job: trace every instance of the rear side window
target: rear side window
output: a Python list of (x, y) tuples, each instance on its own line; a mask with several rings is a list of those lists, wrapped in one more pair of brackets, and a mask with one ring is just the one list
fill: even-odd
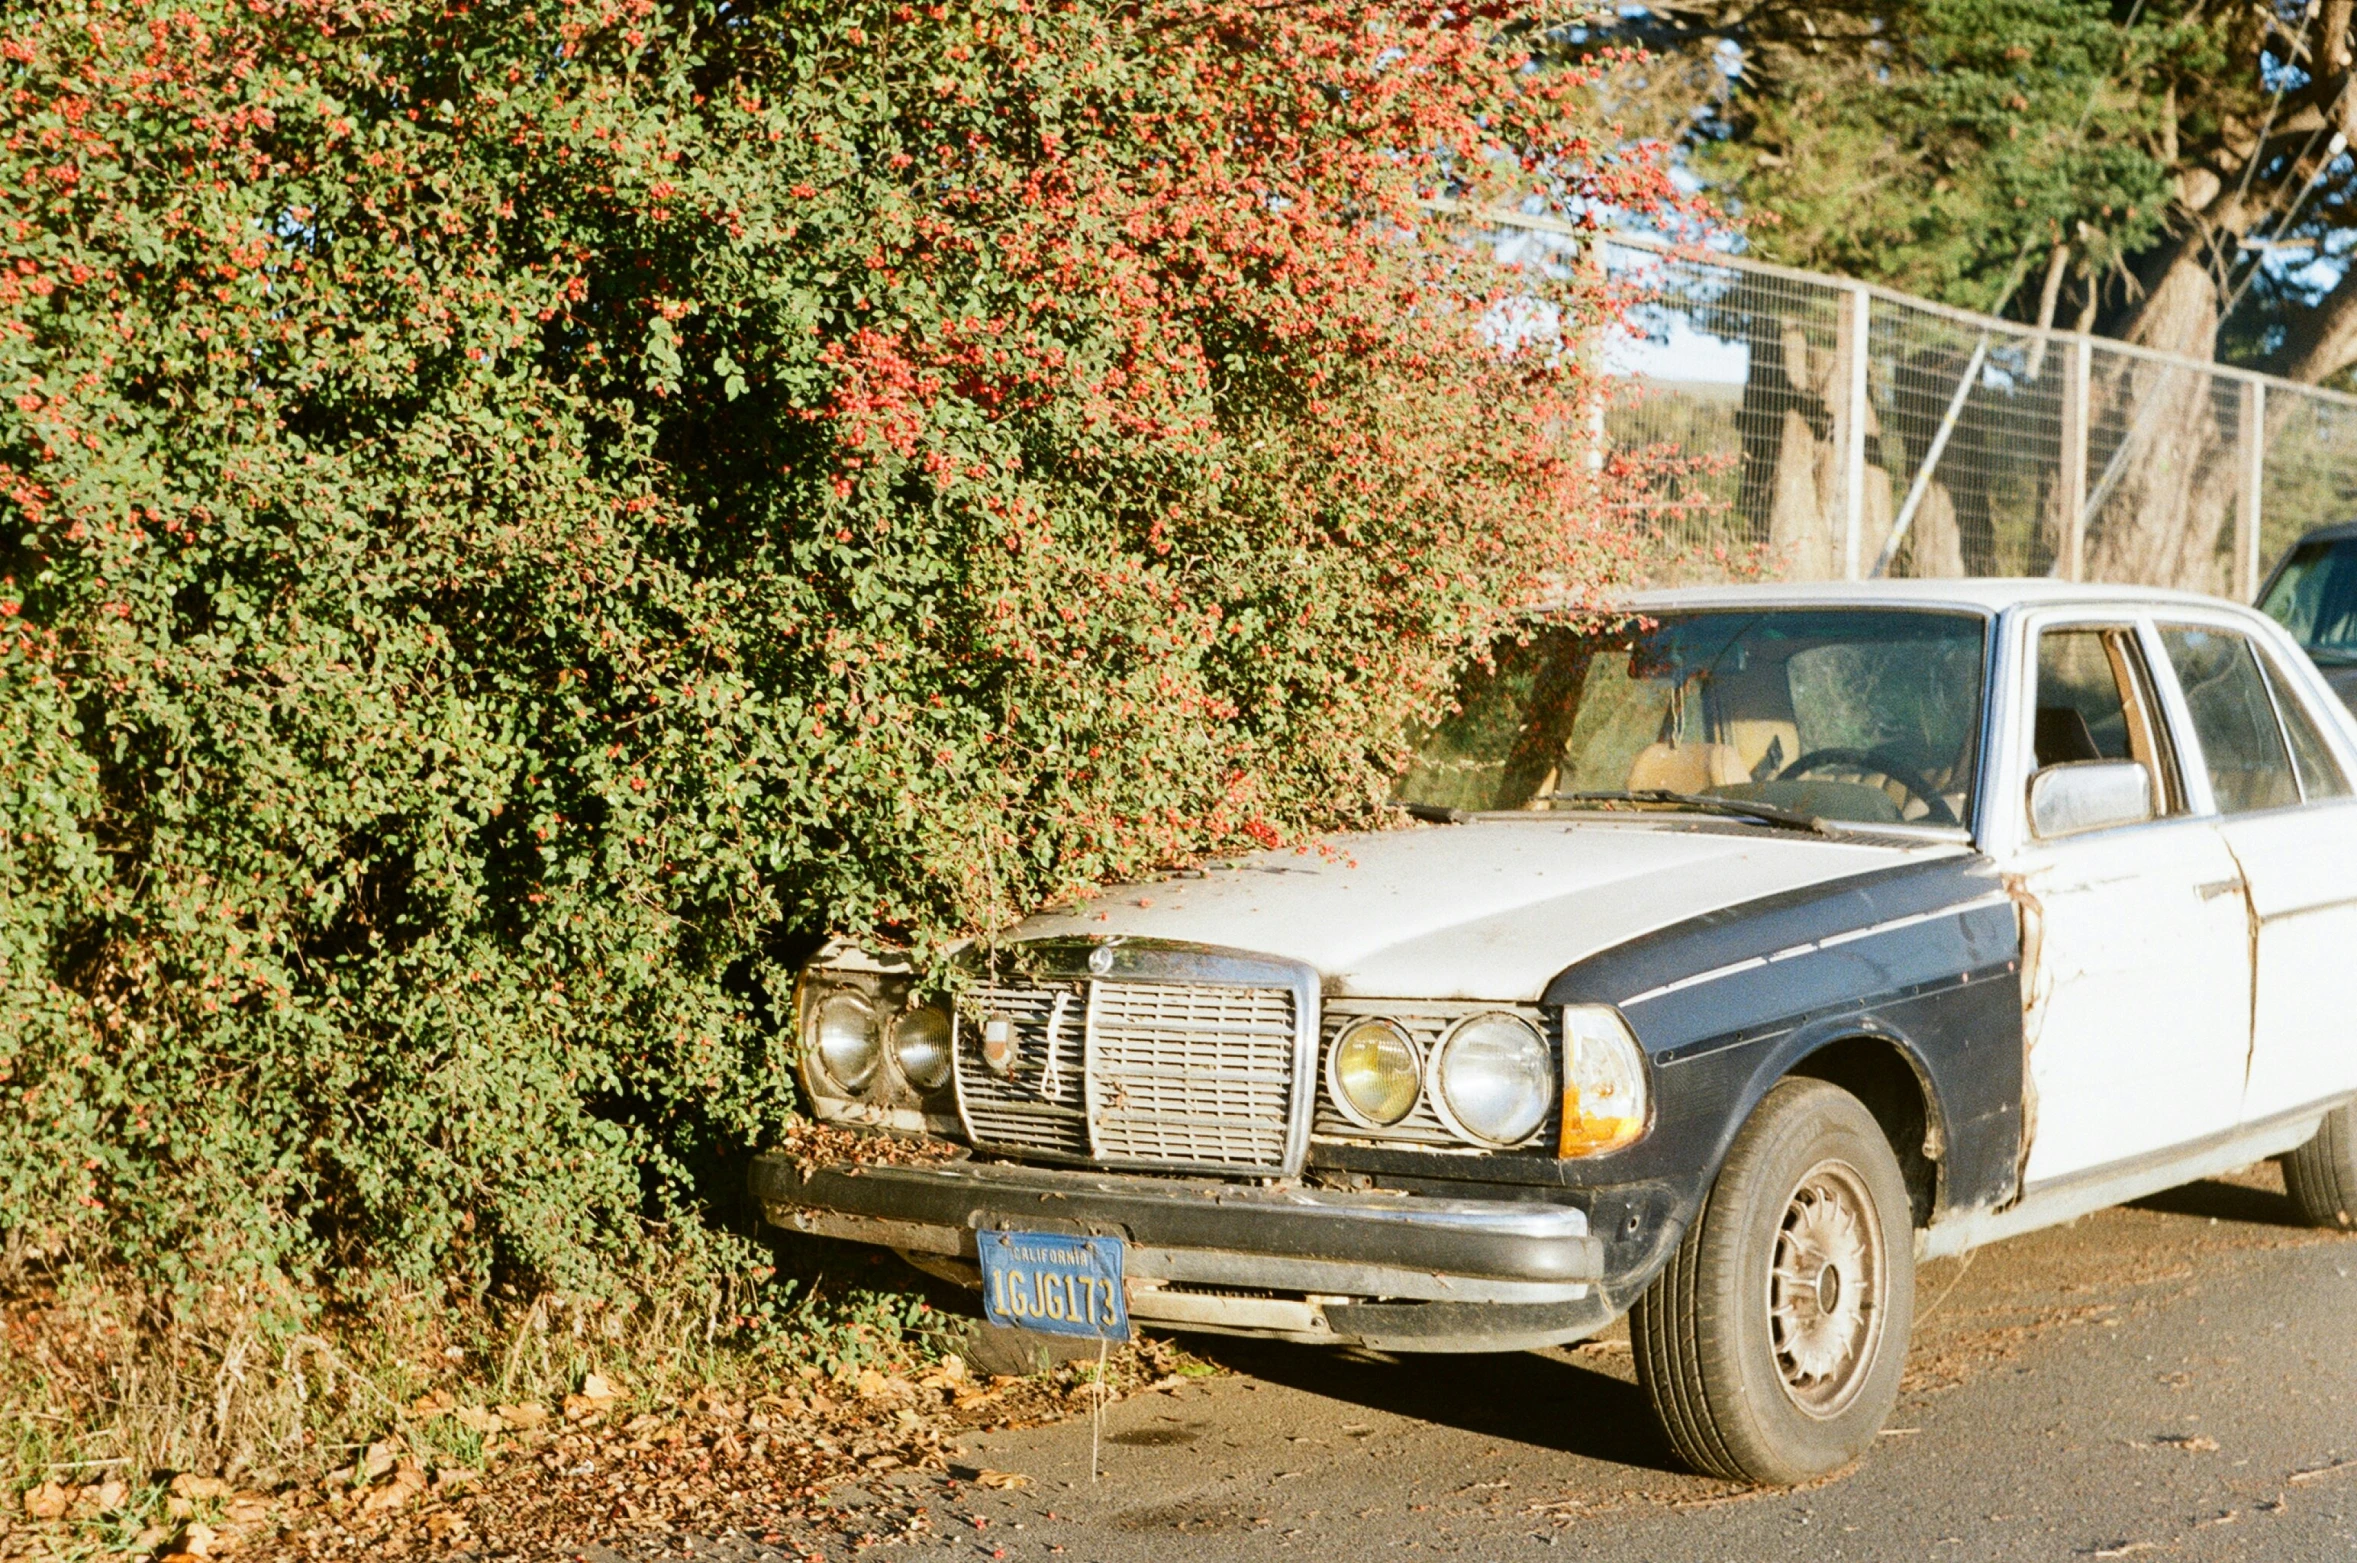
[(2252, 647), (2242, 636), (2227, 631), (2187, 626), (2163, 626), (2160, 637), (2182, 687), (2220, 813), (2231, 814), (2287, 806), (2301, 801), (2299, 784), (2277, 720), (2274, 704)]
[(2349, 796), (2350, 788), (2345, 776), (2307, 710), (2287, 685), (2281, 670), (2270, 657), (2261, 660), (2291, 750), (2304, 798), (2311, 800)]

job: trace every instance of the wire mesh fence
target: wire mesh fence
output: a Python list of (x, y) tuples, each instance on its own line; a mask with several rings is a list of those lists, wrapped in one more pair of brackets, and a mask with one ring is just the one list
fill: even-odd
[[(2167, 585), (2247, 598), (2287, 547), (2310, 527), (2357, 518), (2357, 397), (2081, 335), (1971, 314), (1851, 281), (1616, 235), (1599, 243), (1595, 259), (1631, 300), (1622, 334), (1607, 347), (1606, 446), (1638, 475), (1655, 546), (1652, 576), (1663, 582), (1755, 575), (1793, 580), (2020, 575)], [(1568, 249), (1573, 233), (1548, 221), (1498, 213), (1501, 240)]]

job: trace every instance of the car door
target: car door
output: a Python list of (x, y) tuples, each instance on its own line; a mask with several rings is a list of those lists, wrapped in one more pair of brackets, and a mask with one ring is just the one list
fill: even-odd
[(2357, 1088), (2357, 979), (2357, 807), (2341, 760), (2285, 664), (2235, 628), (2214, 623), (2163, 623), (2158, 631), (2182, 697), (2219, 814), (2221, 831), (2248, 885), (2256, 987), (2242, 1118), (2254, 1123)]
[(2233, 1128), (2238, 1119), (2248, 1047), (2250, 956), (2241, 877), (2198, 786), (2190, 786), (2152, 677), (2153, 647), (2134, 621), (2058, 618), (2030, 626), (2028, 765), (2016, 771), (2023, 799), (2038, 768), (2105, 760), (2130, 760), (2148, 770), (2154, 818), (2044, 841), (2025, 824), (2010, 879), (2023, 903), (2028, 1150), (2023, 1182), (2031, 1188)]

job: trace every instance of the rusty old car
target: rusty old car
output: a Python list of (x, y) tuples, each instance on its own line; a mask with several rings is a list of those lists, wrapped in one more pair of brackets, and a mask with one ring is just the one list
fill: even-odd
[(1701, 1471), (1773, 1485), (1834, 1472), (1869, 1446), (1894, 1404), (1912, 1321), (1914, 1265), (2274, 1156), (2305, 1219), (2346, 1226), (2357, 1211), (2357, 1021), (2345, 953), (2357, 945), (2357, 729), (2295, 642), (2262, 614), (2207, 597), (2046, 581), (1916, 581), (1684, 590), (1633, 598), (1615, 622), (1542, 620), (1479, 662), (1397, 786), (1402, 826), (1216, 863), (1042, 914), (960, 956), (957, 981), (935, 993), (891, 953), (832, 944), (800, 973), (796, 1010), (803, 1086), (825, 1120), (955, 1146), (941, 1155), (757, 1160), (753, 1191), (776, 1224), (884, 1247), (975, 1288), (998, 1324), (1116, 1338), (1133, 1328), (1227, 1332), (1390, 1352), (1512, 1351), (1584, 1339), (1627, 1314), (1639, 1378), (1675, 1450)]

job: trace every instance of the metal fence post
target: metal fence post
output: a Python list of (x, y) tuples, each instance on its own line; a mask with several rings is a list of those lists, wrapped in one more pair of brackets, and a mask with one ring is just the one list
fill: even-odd
[(2266, 385), (2254, 379), (2245, 379), (2241, 386), (2237, 451), (2237, 472), (2232, 593), (2238, 600), (2249, 601), (2258, 590), (2262, 520)]
[(1854, 581), (1862, 578), (1866, 501), (1865, 478), (1865, 442), (1869, 408), (1868, 374), (1872, 294), (1863, 285), (1851, 284), (1844, 296), (1839, 317), (1837, 347), (1845, 386), (1839, 412), (1842, 472), (1843, 578)]
[(2083, 579), (2085, 510), (2088, 480), (2092, 341), (2082, 333), (2069, 339), (2062, 403), (2059, 524), (2060, 530), (2054, 573), (2071, 582)]

